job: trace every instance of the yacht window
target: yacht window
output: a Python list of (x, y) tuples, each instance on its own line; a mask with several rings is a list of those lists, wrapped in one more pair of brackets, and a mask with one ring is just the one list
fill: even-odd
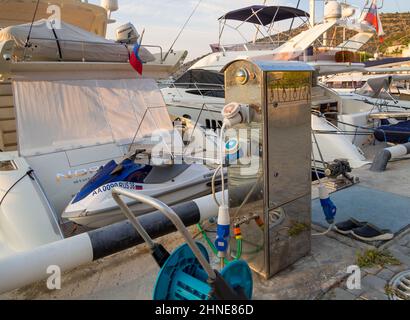
[(213, 120), (211, 121), (212, 125), (212, 129), (215, 130), (217, 129), (217, 125), (215, 120)]
[(0, 161), (0, 171), (12, 171), (17, 170), (17, 167), (14, 161), (10, 160), (5, 160), (7, 161)]
[(200, 95), (201, 96), (208, 97), (225, 98), (225, 94), (224, 89), (202, 89), (198, 90), (187, 90), (186, 92), (190, 94)]
[(343, 82), (335, 81), (337, 82), (333, 82), (333, 88), (338, 89), (339, 89), (343, 88), (342, 83)]
[(224, 84), (224, 74), (214, 71), (205, 70), (201, 69), (193, 69), (186, 72), (173, 83), (179, 87), (192, 88), (206, 88), (210, 89), (215, 88), (223, 88)]

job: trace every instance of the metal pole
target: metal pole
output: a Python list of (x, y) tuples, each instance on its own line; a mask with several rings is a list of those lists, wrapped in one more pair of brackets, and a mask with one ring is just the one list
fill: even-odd
[(112, 196), (119, 206), (124, 214), (127, 218), (151, 249), (155, 249), (155, 243), (138, 220), (134, 215), (126, 204), (121, 200), (119, 195), (113, 192)]
[(310, 0), (310, 21), (309, 19), (311, 27), (314, 27), (315, 23), (315, 9), (316, 11), (315, 4), (315, 0)]
[[(124, 213), (128, 218), (128, 214), (134, 215), (129, 211), (129, 209), (120, 197), (120, 195), (136, 200), (151, 206), (156, 209), (162, 213), (172, 222), (183, 237), (205, 271), (208, 275), (211, 280), (216, 280), (216, 274), (215, 272), (206, 260), (200, 251), (194, 240), (186, 228), (179, 216), (168, 206), (162, 202), (149, 196), (139, 193), (130, 191), (117, 187), (112, 190), (113, 199), (118, 203), (121, 208), (126, 208)], [(142, 227), (137, 221), (137, 226), (140, 230)], [(150, 239), (147, 233), (146, 235)], [(134, 220), (136, 220), (134, 216)]]

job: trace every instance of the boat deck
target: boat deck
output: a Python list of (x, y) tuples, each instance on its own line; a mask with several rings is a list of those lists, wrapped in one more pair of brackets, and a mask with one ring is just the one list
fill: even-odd
[[(395, 233), (395, 238), (387, 243), (366, 243), (331, 232), (324, 236), (313, 236), (312, 241), (312, 250), (310, 254), (279, 274), (267, 281), (254, 274), (254, 299), (387, 299), (385, 286), (388, 280), (398, 272), (410, 268), (410, 159), (406, 159), (390, 162), (386, 171), (382, 173), (369, 172), (369, 166), (355, 170), (352, 174), (360, 179), (360, 183), (332, 194), (332, 198), (339, 210), (338, 221), (350, 216), (365, 220), (383, 227), (390, 227)], [(157, 266), (151, 257), (146, 246), (142, 245), (81, 267), (63, 275), (61, 290), (51, 291), (47, 289), (44, 281), (0, 296), (0, 299), (151, 299), (152, 290), (158, 270)], [(345, 283), (348, 276), (347, 270), (348, 266), (357, 265), (357, 254), (376, 247), (388, 250), (400, 261), (402, 265), (369, 268), (362, 270), (362, 290), (353, 291), (345, 289)], [(320, 222), (316, 197), (317, 191), (314, 185), (312, 196), (314, 232), (326, 230)], [(160, 239), (166, 248), (171, 250), (183, 242), (179, 234), (172, 234)], [(193, 233), (197, 232), (196, 228), (191, 228)]]

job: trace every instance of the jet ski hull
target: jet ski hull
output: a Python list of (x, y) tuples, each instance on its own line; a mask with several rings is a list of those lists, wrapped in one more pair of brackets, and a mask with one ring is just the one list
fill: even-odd
[[(128, 182), (120, 182), (107, 184), (98, 188), (81, 201), (74, 203), (74, 199), (62, 215), (62, 218), (67, 219), (77, 224), (91, 228), (99, 228), (124, 220), (125, 217), (112, 197), (111, 190), (114, 187), (124, 187), (145, 194), (152, 196), (169, 205), (174, 205), (186, 201), (201, 197), (211, 193), (211, 181), (214, 171), (202, 165), (191, 165), (188, 169), (178, 176), (171, 180), (161, 184), (136, 184)], [(128, 199), (124, 199), (135, 215), (142, 215), (154, 211), (151, 207)]]

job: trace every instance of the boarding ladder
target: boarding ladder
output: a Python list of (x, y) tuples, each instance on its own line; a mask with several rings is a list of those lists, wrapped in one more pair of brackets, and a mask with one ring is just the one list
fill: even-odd
[(3, 151), (13, 151), (17, 149), (17, 144), (16, 121), (14, 107), (13, 96), (11, 82), (5, 81), (0, 81), (0, 149)]

